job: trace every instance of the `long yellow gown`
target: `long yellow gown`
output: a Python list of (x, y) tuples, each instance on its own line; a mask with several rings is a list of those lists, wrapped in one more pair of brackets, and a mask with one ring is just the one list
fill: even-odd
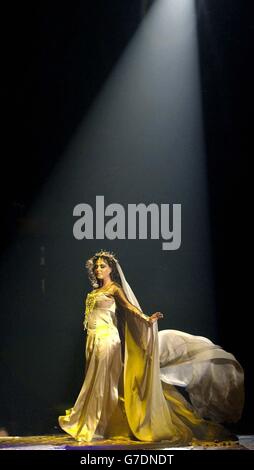
[[(114, 283), (107, 289), (97, 289), (88, 294), (86, 301), (85, 325), (87, 329), (86, 360), (86, 373), (84, 382), (74, 406), (57, 419), (61, 428), (79, 441), (90, 441), (96, 436), (102, 436), (106, 438), (127, 437), (149, 442), (166, 440), (175, 445), (185, 445), (191, 443), (194, 438), (208, 440), (229, 438), (229, 433), (217, 422), (230, 421), (237, 421), (240, 417), (243, 405), (243, 370), (232, 354), (226, 352), (206, 338), (196, 336), (173, 330), (165, 330), (158, 333), (157, 322), (151, 326), (146, 315), (128, 301), (120, 285)], [(184, 398), (174, 385), (182, 386), (188, 391), (191, 403)]]

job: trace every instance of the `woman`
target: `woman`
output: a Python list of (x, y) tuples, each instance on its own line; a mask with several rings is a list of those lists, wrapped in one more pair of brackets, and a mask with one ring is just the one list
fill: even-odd
[[(89, 276), (94, 289), (87, 295), (84, 327), (87, 331), (86, 358), (86, 373), (83, 385), (74, 406), (59, 418), (60, 427), (79, 441), (91, 441), (96, 434), (106, 438), (123, 436), (150, 442), (154, 441), (167, 440), (172, 444), (189, 444), (195, 439), (215, 440), (228, 439), (230, 434), (218, 423), (226, 421), (237, 421), (240, 417), (243, 404), (243, 372), (241, 366), (232, 355), (224, 351), (206, 338), (191, 335), (173, 330), (161, 331), (158, 335), (157, 320), (164, 316), (158, 311), (149, 317), (143, 313), (135, 296), (126, 280), (119, 263), (113, 254), (105, 251), (100, 251), (87, 261)], [(179, 386), (187, 390), (190, 401), (186, 400), (178, 390)]]

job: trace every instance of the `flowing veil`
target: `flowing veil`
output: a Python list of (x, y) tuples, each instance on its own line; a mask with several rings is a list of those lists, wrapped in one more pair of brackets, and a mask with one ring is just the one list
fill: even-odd
[[(125, 362), (124, 366), (125, 400), (126, 412), (131, 429), (134, 435), (141, 440), (154, 440), (169, 439), (173, 442), (189, 442), (193, 436), (206, 439), (225, 438), (229, 435), (225, 429), (217, 423), (238, 421), (241, 415), (244, 402), (244, 376), (242, 367), (233, 355), (225, 351), (205, 337), (192, 335), (178, 330), (165, 330), (158, 332), (157, 321), (150, 327), (140, 320), (129, 315), (126, 322), (125, 339)], [(140, 304), (125, 277), (120, 264), (116, 262), (123, 289), (129, 302), (141, 310)], [(178, 391), (184, 388), (188, 393), (189, 401)], [(214, 421), (206, 421), (207, 418)]]
[(124, 274), (122, 269), (118, 261), (116, 261), (116, 265), (121, 281), (123, 289), (129, 302), (141, 310), (142, 310), (138, 301), (133, 291), (127, 281)]

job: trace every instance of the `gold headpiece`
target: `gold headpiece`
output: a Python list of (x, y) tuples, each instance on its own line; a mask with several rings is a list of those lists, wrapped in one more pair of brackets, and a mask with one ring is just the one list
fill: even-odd
[(113, 252), (106, 251), (101, 249), (100, 251), (95, 253), (94, 257), (102, 257), (104, 256), (112, 260), (117, 263), (118, 261)]

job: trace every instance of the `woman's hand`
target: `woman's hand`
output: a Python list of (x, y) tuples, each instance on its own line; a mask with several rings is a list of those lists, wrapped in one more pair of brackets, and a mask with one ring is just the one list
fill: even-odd
[(159, 319), (163, 318), (163, 314), (160, 312), (156, 312), (150, 316), (149, 319), (150, 325), (151, 325)]

